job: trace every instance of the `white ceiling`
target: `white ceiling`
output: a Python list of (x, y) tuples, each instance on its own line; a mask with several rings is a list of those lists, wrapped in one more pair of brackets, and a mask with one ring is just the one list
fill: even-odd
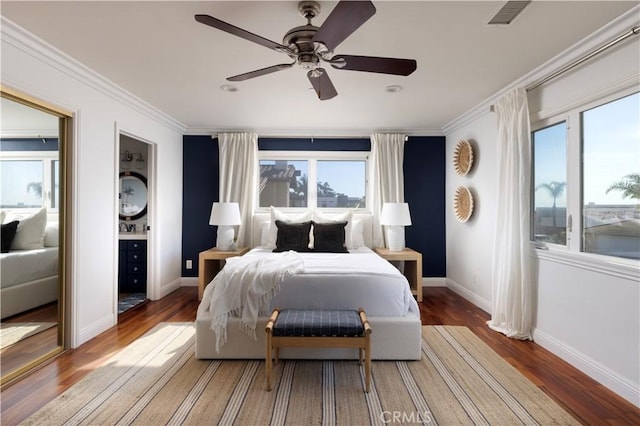
[[(318, 101), (303, 70), (298, 67), (234, 84), (239, 91), (231, 93), (220, 90), (226, 77), (289, 61), (287, 56), (196, 22), (194, 14), (208, 14), (279, 43), (290, 28), (305, 24), (293, 1), (226, 2), (140, 1), (15, 2), (2, 0), (1, 14), (157, 108), (183, 123), (189, 133), (206, 133), (221, 130), (252, 130), (264, 135), (367, 135), (374, 131), (401, 131), (411, 134), (438, 134), (446, 124), (634, 6), (639, 1), (533, 1), (510, 26), (490, 26), (486, 24), (505, 2), (501, 1), (374, 1), (377, 13), (337, 48), (335, 53), (417, 59), (417, 70), (407, 77), (328, 69), (339, 96), (329, 101)], [(312, 22), (319, 27), (336, 3), (323, 1), (321, 14)], [(402, 85), (404, 90), (397, 93), (386, 93), (385, 86)]]

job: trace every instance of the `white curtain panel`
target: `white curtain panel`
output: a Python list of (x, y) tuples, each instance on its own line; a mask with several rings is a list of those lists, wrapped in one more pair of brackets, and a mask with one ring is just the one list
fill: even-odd
[(237, 235), (237, 245), (249, 247), (252, 233), (252, 216), (255, 209), (256, 195), (256, 189), (258, 181), (258, 136), (254, 133), (219, 133), (218, 137), (219, 151), (219, 171), (220, 175), (219, 190), (219, 202), (238, 202), (242, 219), (242, 224), (239, 228)]
[(524, 339), (531, 339), (532, 305), (532, 293), (529, 234), (530, 224), (530, 190), (531, 148), (529, 115), (526, 91), (521, 88), (513, 90), (497, 101), (495, 110), (498, 119), (498, 196), (492, 270), (492, 316), (488, 324), (490, 328), (500, 332), (511, 338)]
[(374, 247), (384, 247), (383, 231), (380, 222), (380, 213), (384, 202), (404, 202), (404, 180), (403, 167), (404, 147), (406, 135), (402, 134), (385, 134), (377, 133), (371, 135), (370, 181), (372, 184), (370, 190), (371, 203), (373, 216), (373, 241)]

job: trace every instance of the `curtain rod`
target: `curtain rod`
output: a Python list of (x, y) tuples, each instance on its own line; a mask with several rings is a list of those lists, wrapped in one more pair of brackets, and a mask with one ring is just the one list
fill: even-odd
[(534, 90), (536, 88), (574, 68), (586, 61), (633, 35), (638, 35), (640, 32), (640, 26), (636, 26), (614, 39), (572, 62), (529, 86), (525, 89), (528, 91)]
[[(631, 36), (640, 34), (640, 26), (636, 26), (612, 40), (570, 63), (541, 79), (527, 87), (526, 86), (526, 91), (531, 91), (580, 65), (586, 61), (601, 53)], [(494, 112), (496, 106), (492, 105), (490, 107), (490, 112)]]

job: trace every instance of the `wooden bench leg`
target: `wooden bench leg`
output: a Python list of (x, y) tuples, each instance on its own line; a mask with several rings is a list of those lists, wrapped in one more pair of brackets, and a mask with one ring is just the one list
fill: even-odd
[[(265, 328), (266, 336), (265, 361), (266, 385), (268, 391), (271, 391), (272, 387), (272, 378), (273, 348), (272, 341), (273, 327), (279, 313), (279, 309), (275, 309), (272, 314), (267, 323)], [(276, 347), (276, 361), (278, 355)]]
[(370, 389), (371, 369), (371, 360), (370, 345), (370, 341), (369, 334), (366, 334), (365, 339), (365, 350), (364, 348), (365, 356), (365, 392), (369, 393)]
[(266, 350), (265, 363), (266, 383), (267, 391), (272, 391), (272, 382), (271, 384), (272, 376), (272, 352), (271, 337), (271, 333), (267, 333), (266, 340)]

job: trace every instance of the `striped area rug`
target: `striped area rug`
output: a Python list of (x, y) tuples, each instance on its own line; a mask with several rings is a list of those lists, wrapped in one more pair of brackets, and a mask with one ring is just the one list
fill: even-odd
[(423, 326), (422, 359), (418, 361), (373, 361), (371, 393), (363, 393), (363, 369), (354, 361), (282, 361), (275, 367), (273, 392), (265, 391), (264, 361), (203, 361), (194, 359), (194, 328), (192, 323), (163, 323), (153, 329), (24, 422), (28, 424), (59, 425), (63, 424), (120, 425), (130, 424), (149, 425), (213, 425), (333, 425), (431, 424), (450, 425), (471, 424), (512, 425), (578, 424), (569, 414), (488, 347), (466, 327), (440, 326)]

